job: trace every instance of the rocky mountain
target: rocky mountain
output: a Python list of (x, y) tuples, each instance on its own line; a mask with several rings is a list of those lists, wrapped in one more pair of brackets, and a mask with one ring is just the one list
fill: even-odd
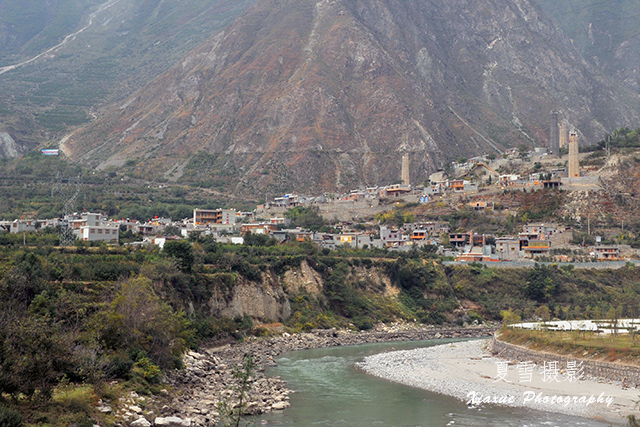
[(608, 74), (618, 80), (623, 82), (631, 88), (640, 93), (640, 33), (638, 29), (637, 21), (640, 14), (640, 0), (616, 0), (603, 2), (599, 0), (537, 0), (549, 16), (556, 20), (561, 29), (572, 41), (574, 45), (581, 55)]
[(260, 0), (228, 27), (205, 42), (168, 71), (124, 101), (105, 110), (98, 120), (72, 134), (60, 147), (70, 158), (104, 168), (135, 164), (137, 172), (158, 178), (191, 179), (223, 188), (259, 193), (268, 188), (277, 191), (296, 189), (336, 189), (393, 182), (399, 178), (402, 152), (411, 153), (411, 180), (421, 182), (429, 171), (458, 156), (494, 152), (523, 143), (539, 145), (547, 142), (550, 109), (560, 109), (587, 141), (594, 141), (609, 129), (640, 120), (638, 100), (585, 61), (543, 11), (529, 0), (491, 0), (480, 2), (457, 0)]
[(5, 0), (0, 2), (0, 132), (8, 132), (22, 151), (57, 140), (71, 128), (87, 123), (93, 116), (93, 111), (106, 103), (124, 98), (168, 69), (180, 58), (230, 22), (256, 0), (35, 0), (29, 1)]

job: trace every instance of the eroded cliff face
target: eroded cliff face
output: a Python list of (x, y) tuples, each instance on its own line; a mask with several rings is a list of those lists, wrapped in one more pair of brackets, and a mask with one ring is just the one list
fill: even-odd
[[(321, 305), (326, 304), (325, 285), (323, 277), (304, 260), (298, 266), (278, 275), (271, 271), (263, 272), (261, 281), (250, 281), (236, 274), (229, 274), (215, 275), (211, 282), (212, 295), (207, 304), (211, 315), (218, 317), (225, 316), (231, 318), (248, 315), (258, 321), (267, 323), (286, 320), (293, 314), (289, 299), (304, 296), (319, 301)], [(387, 275), (378, 267), (353, 266), (349, 269), (349, 273), (345, 280), (351, 283), (356, 283), (371, 296), (376, 296), (394, 302), (400, 293), (400, 289), (393, 285)]]
[(76, 132), (60, 147), (73, 159), (102, 167), (119, 166), (131, 159), (138, 161), (137, 171), (171, 179), (213, 180), (229, 191), (263, 194), (262, 190), (330, 190), (389, 183), (399, 179), (402, 152), (411, 152), (411, 180), (422, 183), (427, 173), (456, 156), (493, 152), (522, 143), (541, 145), (547, 143), (549, 110), (560, 109), (587, 141), (594, 141), (608, 129), (639, 122), (639, 101), (615, 85), (584, 60), (551, 21), (530, 0), (440, 0), (429, 2), (414, 0), (261, 0), (221, 33), (216, 34), (169, 71), (122, 103), (108, 107), (97, 121)]
[(309, 265), (307, 261), (303, 261), (299, 268), (290, 270), (284, 273), (282, 282), (285, 292), (289, 294), (304, 292), (315, 297), (321, 296), (323, 292), (323, 280), (320, 274), (312, 268)]
[(219, 317), (223, 316), (231, 318), (248, 315), (255, 319), (265, 322), (284, 321), (291, 315), (291, 306), (278, 277), (269, 273), (264, 273), (260, 282), (252, 282), (240, 277), (231, 289), (217, 288), (208, 303), (211, 315)]

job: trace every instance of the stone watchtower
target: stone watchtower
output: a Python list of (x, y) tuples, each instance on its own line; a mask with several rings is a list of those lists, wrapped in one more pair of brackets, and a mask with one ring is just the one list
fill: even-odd
[(555, 156), (559, 156), (559, 151), (560, 145), (559, 141), (560, 137), (558, 125), (558, 111), (551, 111), (550, 116), (550, 131), (549, 148), (551, 152)]
[(402, 157), (402, 167), (401, 178), (403, 185), (408, 186), (406, 187), (410, 186), (410, 176), (409, 165), (410, 161), (409, 154), (405, 152)]
[(569, 150), (568, 173), (568, 177), (571, 178), (580, 177), (579, 163), (578, 152), (579, 154), (578, 135), (576, 131), (571, 131), (569, 135)]

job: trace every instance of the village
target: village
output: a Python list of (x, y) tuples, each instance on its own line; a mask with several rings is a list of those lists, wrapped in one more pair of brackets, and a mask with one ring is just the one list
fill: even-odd
[[(609, 236), (593, 235), (593, 241), (575, 242), (573, 228), (557, 221), (543, 222), (526, 222), (517, 230), (478, 233), (472, 229), (452, 229), (447, 221), (417, 220), (411, 213), (399, 223), (385, 221), (397, 207), (407, 212), (413, 207), (425, 212), (441, 210), (468, 211), (507, 218), (518, 214), (518, 206), (505, 200), (504, 195), (516, 192), (560, 191), (565, 199), (574, 194), (585, 196), (597, 191), (600, 177), (607, 173), (607, 162), (598, 168), (584, 166), (586, 154), (579, 154), (577, 134), (561, 126), (556, 147), (538, 148), (528, 151), (511, 148), (499, 158), (495, 156), (481, 156), (455, 161), (433, 174), (421, 185), (410, 185), (410, 155), (402, 156), (401, 182), (379, 187), (359, 188), (340, 194), (303, 195), (291, 192), (259, 205), (252, 211), (240, 211), (233, 209), (194, 209), (192, 217), (178, 220), (158, 217), (144, 221), (137, 219), (110, 219), (100, 213), (81, 212), (54, 219), (23, 218), (10, 221), (0, 221), (0, 227), (12, 233), (33, 232), (50, 227), (60, 227), (70, 235), (72, 240), (118, 244), (122, 233), (138, 236), (138, 240), (125, 243), (134, 246), (156, 245), (161, 249), (167, 241), (209, 236), (219, 243), (243, 244), (246, 234), (267, 236), (279, 244), (291, 241), (309, 241), (324, 249), (332, 250), (342, 247), (357, 249), (383, 249), (402, 252), (419, 249), (444, 256), (459, 262), (574, 261), (621, 261), (638, 258), (638, 252), (627, 245), (616, 244)], [(328, 225), (322, 229), (295, 228), (287, 212), (293, 209), (315, 209)], [(568, 161), (562, 154), (568, 150)]]

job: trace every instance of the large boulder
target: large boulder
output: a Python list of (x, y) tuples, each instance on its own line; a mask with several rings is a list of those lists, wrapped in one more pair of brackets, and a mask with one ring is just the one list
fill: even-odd
[(155, 420), (155, 427), (191, 427), (191, 420), (187, 418), (188, 419), (184, 419), (177, 417), (172, 417), (157, 417)]
[(144, 418), (142, 417), (133, 422), (129, 425), (132, 427), (151, 427), (152, 424), (147, 420)]

